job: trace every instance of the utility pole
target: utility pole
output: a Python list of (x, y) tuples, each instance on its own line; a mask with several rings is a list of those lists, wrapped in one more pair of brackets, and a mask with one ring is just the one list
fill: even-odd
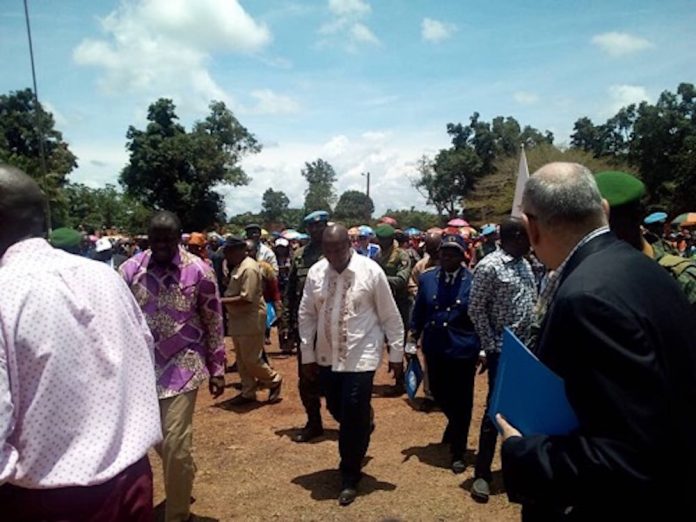
[(370, 172), (363, 172), (362, 175), (366, 177), (366, 193), (367, 197), (370, 197)]
[[(33, 85), (34, 109), (35, 125), (39, 143), (39, 151), (41, 171), (41, 175), (44, 181), (46, 181), (47, 171), (45, 152), (44, 136), (41, 124), (41, 111), (38, 98), (37, 83), (36, 78), (33, 49), (27, 0), (24, 0), (24, 6), (30, 57)], [(50, 204), (46, 198), (46, 203), (47, 207), (46, 212), (46, 223), (49, 234), (52, 228), (51, 221)]]

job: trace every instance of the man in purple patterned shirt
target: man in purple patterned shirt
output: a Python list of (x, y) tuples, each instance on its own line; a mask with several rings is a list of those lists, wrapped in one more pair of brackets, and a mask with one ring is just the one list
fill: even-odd
[(119, 270), (133, 293), (145, 316), (155, 341), (155, 367), (164, 441), (157, 449), (163, 461), (166, 497), (165, 518), (167, 522), (188, 520), (190, 515), (190, 497), (193, 485), (195, 467), (191, 451), (193, 414), (198, 387), (208, 379), (210, 392), (215, 398), (223, 394), (225, 357), (221, 305), (214, 272), (204, 261), (179, 246), (182, 228), (179, 219), (171, 212), (158, 212), (151, 220), (148, 232), (151, 248), (125, 262)]

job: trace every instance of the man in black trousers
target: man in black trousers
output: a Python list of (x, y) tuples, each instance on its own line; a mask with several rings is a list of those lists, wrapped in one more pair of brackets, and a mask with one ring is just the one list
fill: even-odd
[(578, 164), (554, 163), (544, 166), (527, 181), (522, 206), (531, 245), (544, 264), (553, 272), (540, 297), (539, 314), (543, 317), (535, 348), (539, 359), (564, 380), (567, 397), (578, 418), (579, 428), (567, 435), (522, 434), (497, 414), (503, 433), (502, 460), (505, 485), (511, 500), (523, 503), (523, 520), (696, 520), (696, 504), (693, 500), (696, 479), (692, 471), (696, 466), (696, 329), (689, 303), (674, 279), (660, 266), (608, 230), (608, 204), (602, 198), (590, 170)]
[(445, 235), (442, 240), (439, 253), (440, 265), (427, 270), (420, 276), (420, 283), (412, 315), (408, 342), (412, 345), (420, 342), (426, 359), (431, 392), (449, 420), (442, 441), (450, 445), (452, 471), (458, 474), (464, 472), (466, 465), (464, 458), (473, 405), (474, 378), (479, 355), (480, 343), (468, 314), (469, 296), (473, 278), (471, 272), (463, 265), (466, 246), (462, 237), (458, 235)]

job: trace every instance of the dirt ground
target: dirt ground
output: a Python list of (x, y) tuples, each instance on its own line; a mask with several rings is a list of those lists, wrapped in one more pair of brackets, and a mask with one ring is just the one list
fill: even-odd
[[(483, 412), (487, 384), (485, 375), (477, 377), (474, 412), (469, 438), (469, 466), (464, 474), (456, 475), (450, 471), (448, 449), (439, 443), (446, 422), (440, 411), (426, 413), (414, 410), (405, 395), (397, 398), (383, 396), (393, 381), (384, 367), (377, 372), (372, 404), (375, 410), (376, 429), (372, 436), (358, 498), (351, 506), (340, 507), (337, 503), (340, 481), (338, 470), (337, 425), (322, 406), (322, 412), (326, 434), (315, 442), (304, 444), (294, 443), (291, 438), (306, 421), (297, 390), (297, 362), (295, 356), (281, 355), (275, 343), (268, 350), (272, 365), (284, 378), (281, 402), (270, 405), (265, 403), (267, 391), (259, 392), (259, 404), (232, 408), (226, 403), (239, 392), (233, 386), (240, 381), (237, 373), (227, 373), (227, 390), (221, 398), (213, 402), (206, 388), (200, 390), (194, 418), (194, 456), (198, 468), (193, 494), (196, 500), (191, 510), (203, 521), (257, 520), (350, 521), (519, 521), (519, 506), (509, 503), (502, 487), (499, 458), (494, 463), (493, 494), (487, 504), (477, 504), (469, 495), (481, 416)], [(155, 479), (155, 503), (160, 504), (164, 498), (160, 461), (154, 452), (151, 458)], [(228, 349), (229, 361), (235, 360), (232, 352)]]

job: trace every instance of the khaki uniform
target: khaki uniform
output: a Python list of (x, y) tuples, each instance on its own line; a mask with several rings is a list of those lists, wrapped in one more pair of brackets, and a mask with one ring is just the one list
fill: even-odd
[(232, 270), (224, 297), (241, 297), (245, 304), (227, 305), (229, 331), (234, 345), (242, 387), (242, 395), (246, 398), (255, 399), (257, 388), (271, 388), (281, 380), (281, 376), (262, 360), (266, 315), (266, 306), (262, 292), (262, 275), (258, 262), (248, 257)]

